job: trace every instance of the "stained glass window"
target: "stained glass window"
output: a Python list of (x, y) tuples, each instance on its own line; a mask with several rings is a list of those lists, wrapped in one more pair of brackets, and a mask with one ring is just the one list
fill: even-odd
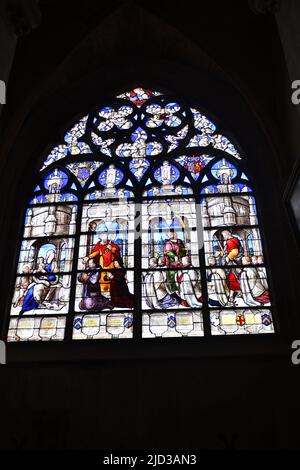
[(153, 338), (273, 333), (272, 307), (258, 214), (251, 180), (247, 177), (245, 157), (235, 144), (219, 131), (214, 123), (198, 109), (181, 99), (159, 92), (138, 88), (107, 100), (107, 104), (84, 116), (75, 123), (43, 160), (39, 177), (26, 210), (23, 235), (17, 264), (15, 286), (10, 308), (8, 341), (31, 341)]

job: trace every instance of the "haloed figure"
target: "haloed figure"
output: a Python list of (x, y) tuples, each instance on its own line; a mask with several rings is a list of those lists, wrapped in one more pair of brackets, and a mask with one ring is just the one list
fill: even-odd
[[(29, 284), (25, 294), (21, 309), (18, 316), (21, 316), (25, 313), (43, 306), (48, 306), (43, 302), (47, 301), (54, 304), (55, 297), (59, 297), (60, 289), (61, 285), (59, 281), (58, 276), (54, 274), (54, 270), (57, 270), (56, 255), (56, 250), (49, 250), (46, 254), (46, 261), (42, 258), (39, 259), (39, 265), (32, 275), (31, 283)], [(59, 302), (56, 304), (59, 309)]]

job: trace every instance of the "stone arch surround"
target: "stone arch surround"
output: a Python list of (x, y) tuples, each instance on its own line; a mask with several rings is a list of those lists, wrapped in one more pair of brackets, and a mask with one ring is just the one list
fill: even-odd
[[(134, 24), (131, 15), (124, 20), (126, 13), (122, 8), (108, 17), (81, 41), (57, 68), (45, 83), (43, 89), (20, 118), (18, 128), (14, 129), (15, 134), (4, 143), (1, 175), (5, 175), (1, 185), (1, 196), (4, 201), (2, 243), (6, 243), (7, 249), (4, 254), (2, 268), (8, 274), (4, 275), (3, 292), (8, 292), (14, 275), (14, 260), (25, 207), (25, 202), (33, 188), (35, 173), (44, 154), (59, 138), (64, 129), (75, 116), (83, 113), (91, 106), (102, 102), (108, 96), (137, 85), (171, 91), (191, 102), (197, 104), (218, 123), (222, 123), (228, 136), (239, 143), (240, 148), (247, 156), (247, 171), (256, 181), (256, 193), (266, 241), (266, 250), (272, 278), (273, 289), (280, 323), (281, 331), (288, 333), (289, 329), (294, 330), (299, 321), (296, 311), (296, 295), (290, 291), (288, 297), (282, 293), (282, 274), (283, 270), (287, 285), (292, 285), (293, 272), (296, 268), (287, 261), (288, 257), (293, 258), (293, 245), (285, 208), (280, 196), (280, 160), (274, 149), (260, 118), (254, 110), (255, 106), (239, 91), (239, 86), (201, 49), (177, 30), (160, 19), (138, 7), (134, 7), (136, 11)], [(6, 311), (7, 296), (2, 294), (1, 299), (2, 311)], [(2, 334), (5, 330), (5, 320), (2, 326)], [(16, 214), (12, 221), (10, 213)], [(290, 256), (282, 256), (283, 251)]]

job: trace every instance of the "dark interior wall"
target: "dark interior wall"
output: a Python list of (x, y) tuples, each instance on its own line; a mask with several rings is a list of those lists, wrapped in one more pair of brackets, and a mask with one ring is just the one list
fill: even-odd
[[(11, 78), (9, 106), (5, 110), (3, 139), (1, 143), (1, 230), (2, 262), (1, 310), (3, 314), (2, 334), (5, 335), (5, 315), (14, 275), (16, 248), (24, 214), (24, 203), (34, 185), (34, 171), (48, 144), (55, 144), (61, 137), (60, 133), (73, 118), (114, 93), (138, 84), (174, 92), (211, 113), (228, 134), (232, 134), (247, 157), (246, 168), (256, 181), (256, 191), (265, 234), (277, 314), (282, 334), (269, 338), (223, 338), (219, 341), (189, 344), (175, 340), (162, 347), (153, 343), (103, 347), (98, 343), (64, 351), (62, 345), (9, 345), (8, 355), (14, 363), (1, 368), (2, 398), (0, 418), (5, 425), (0, 430), (0, 447), (81, 448), (223, 448), (226, 444), (220, 435), (230, 441), (237, 432), (235, 446), (239, 448), (288, 447), (298, 444), (297, 418), (300, 410), (297, 401), (298, 368), (290, 363), (290, 344), (299, 334), (298, 252), (282, 198), (282, 191), (293, 162), (290, 143), (282, 129), (285, 124), (282, 113), (285, 103), (286, 70), (274, 22), (270, 17), (255, 18), (242, 2), (228, 2), (224, 21), (224, 5), (215, 10), (205, 2), (201, 15), (187, 15), (186, 10), (169, 9), (169, 1), (152, 11), (126, 6), (114, 12), (99, 10), (95, 2), (90, 2), (90, 10), (82, 16), (76, 8), (70, 12), (63, 5), (53, 31), (56, 2), (41, 2), (45, 12), (44, 25), (19, 45)], [(33, 364), (44, 358), (46, 363)]]
[(288, 81), (286, 85), (286, 92), (287, 94), (285, 102), (286, 105), (284, 114), (286, 125), (284, 129), (287, 135), (294, 153), (293, 159), (297, 159), (299, 163), (299, 127), (300, 107), (295, 105), (291, 106), (291, 93), (293, 90), (292, 85), (294, 82), (299, 80), (300, 74), (299, 56), (300, 48), (299, 32), (300, 12), (300, 6), (297, 0), (280, 1), (280, 8), (276, 15), (276, 20), (283, 49), (288, 72)]
[(299, 406), (298, 391), (295, 385), (296, 366), (288, 366), (277, 358), (271, 364), (262, 357), (257, 359), (231, 360), (168, 360), (80, 365), (68, 367), (51, 366), (15, 368), (4, 367), (2, 375), (0, 448), (77, 449), (99, 449), (110, 450), (147, 449), (155, 450), (223, 449), (232, 446), (237, 449), (262, 449), (297, 448), (299, 444), (298, 422), (299, 418)]
[[(108, 48), (111, 52), (111, 60), (118, 64), (118, 51), (126, 46), (126, 56), (137, 56), (141, 59), (147, 59), (149, 53), (141, 45), (147, 41), (152, 47), (151, 54), (155, 57), (160, 57), (163, 49), (165, 56), (172, 57), (179, 46), (178, 42), (189, 40), (214, 61), (234, 82), (251, 104), (252, 109), (258, 114), (274, 146), (281, 157), (281, 170), (283, 181), (288, 176), (294, 155), (288, 134), (287, 118), (294, 110), (289, 99), (287, 107), (285, 90), (290, 87), (287, 81), (287, 70), (275, 19), (272, 15), (254, 15), (249, 8), (247, 0), (238, 1), (234, 0), (211, 2), (202, 1), (195, 7), (186, 8), (184, 4), (173, 5), (169, 0), (158, 2), (139, 1), (126, 3), (115, 0), (106, 3), (95, 0), (87, 0), (84, 9), (80, 1), (73, 1), (71, 8), (69, 3), (56, 0), (40, 0), (42, 19), (41, 26), (19, 41), (8, 89), (8, 104), (5, 109), (5, 134), (15, 133), (30, 111), (34, 103), (60, 65), (93, 30), (99, 28), (106, 37), (107, 41), (114, 43), (114, 49), (108, 44), (105, 49), (101, 48), (97, 52), (105, 55)], [(157, 28), (164, 28), (166, 37), (170, 27), (178, 32), (177, 38), (167, 41), (168, 48), (164, 41), (157, 41)], [(151, 14), (156, 20), (156, 26), (142, 31), (141, 25)], [(70, 75), (76, 76), (79, 63), (69, 71)], [(114, 40), (117, 32), (118, 41)], [(1, 145), (5, 145), (6, 138)]]

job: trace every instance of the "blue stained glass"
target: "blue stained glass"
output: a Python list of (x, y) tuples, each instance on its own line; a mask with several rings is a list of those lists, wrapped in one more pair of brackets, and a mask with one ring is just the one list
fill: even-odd
[(141, 139), (136, 139), (135, 143), (124, 143), (118, 146), (116, 150), (116, 153), (119, 157), (124, 158), (132, 157), (133, 158), (145, 159), (146, 156), (153, 156), (157, 155), (161, 152), (163, 148), (161, 144), (157, 142), (151, 142), (147, 143)]
[(58, 193), (64, 187), (65, 187), (68, 182), (68, 175), (60, 169), (56, 169), (46, 175), (44, 179), (44, 184), (45, 188), (49, 190), (49, 192)]
[(261, 318), (262, 318), (262, 323), (266, 326), (270, 326), (268, 325), (272, 324), (272, 319), (270, 315), (268, 314), (263, 314)]
[(131, 121), (127, 120), (124, 123), (116, 124), (116, 127), (121, 130), (124, 129), (128, 129), (133, 126), (133, 123)]
[(175, 184), (175, 186), (167, 190), (163, 187), (165, 186), (160, 187), (152, 186), (143, 193), (143, 196), (156, 197), (154, 196), (162, 195), (166, 196), (167, 195), (180, 195), (180, 196), (192, 194), (192, 190), (188, 187), (180, 185), (176, 186)]
[(148, 106), (147, 105), (146, 111), (149, 113), (153, 114), (158, 113), (160, 112), (162, 108), (161, 105), (157, 104), (158, 103), (154, 103), (152, 104)]
[(80, 330), (82, 326), (82, 318), (80, 317), (78, 317), (74, 319), (74, 323), (73, 325), (75, 329)]
[(74, 194), (70, 193), (64, 193), (62, 194), (61, 195), (61, 199), (60, 197), (61, 202), (76, 201), (78, 201), (77, 195), (76, 197)]
[(155, 103), (150, 105), (146, 108), (147, 112), (152, 115), (146, 122), (146, 126), (150, 128), (155, 128), (160, 127), (163, 123), (170, 127), (176, 127), (180, 125), (182, 121), (179, 117), (174, 115), (180, 110), (180, 106), (176, 103), (168, 103), (164, 108), (159, 104)]
[(82, 184), (87, 181), (87, 180), (90, 176), (91, 175), (90, 168), (86, 166), (78, 168), (78, 171), (77, 176), (79, 180), (81, 183)]
[(96, 200), (96, 196), (95, 192), (92, 192), (88, 194), (85, 196), (86, 201), (87, 200), (92, 200), (90, 201)]
[(179, 131), (176, 135), (166, 135), (165, 138), (168, 143), (172, 145), (169, 145), (168, 152), (169, 152), (178, 147), (180, 143), (180, 140), (184, 139), (186, 136), (188, 132), (189, 126), (187, 125)]
[(171, 165), (168, 161), (164, 161), (162, 166), (161, 166), (155, 170), (154, 175), (155, 179), (161, 183), (164, 184), (171, 184), (173, 183), (179, 178), (180, 174), (179, 170), (173, 165)]
[[(239, 193), (252, 192), (252, 189), (248, 186), (242, 183), (236, 183), (231, 185), (230, 184), (230, 188), (228, 188), (228, 193), (236, 192)], [(201, 194), (219, 193), (219, 185), (209, 185), (207, 186), (201, 190)]]
[(133, 197), (133, 193), (128, 190), (123, 188), (119, 188), (119, 189), (114, 191), (107, 194), (105, 191), (97, 190), (94, 191), (89, 193), (85, 196), (85, 200), (96, 201), (96, 200), (107, 199), (107, 197), (114, 198), (123, 199), (127, 199)]
[(122, 171), (114, 166), (115, 165), (110, 165), (108, 168), (101, 172), (98, 179), (100, 184), (107, 188), (109, 187), (112, 188), (119, 184), (123, 179), (124, 175)]
[(122, 106), (116, 110), (111, 107), (106, 107), (102, 108), (99, 112), (99, 116), (103, 119), (98, 125), (98, 129), (101, 131), (108, 131), (112, 129), (116, 126), (116, 128), (120, 130), (125, 129), (129, 129), (133, 124), (128, 118), (129, 115), (133, 113), (133, 109), (128, 106)]
[(178, 233), (178, 230), (181, 231), (183, 230), (183, 228), (181, 224), (179, 223), (178, 219), (174, 219), (169, 225), (170, 229), (174, 229), (175, 231), (175, 228)]
[(230, 162), (225, 159), (222, 159), (213, 165), (211, 171), (212, 175), (221, 182), (224, 183), (230, 181), (235, 178), (237, 174), (237, 170), (235, 166)]
[(174, 328), (176, 325), (176, 317), (173, 315), (169, 315), (171, 316), (168, 316), (167, 320), (167, 324), (170, 328)]
[(209, 145), (211, 143), (212, 139), (211, 135), (205, 134), (197, 134), (191, 139), (188, 145), (188, 147), (205, 147)]
[[(253, 249), (253, 235), (251, 234), (249, 234), (247, 238), (247, 243), (249, 250), (249, 252), (253, 254), (254, 250)], [(242, 242), (241, 238), (239, 236), (240, 242)], [(237, 237), (238, 239), (238, 235), (234, 235)]]
[(251, 205), (251, 209), (254, 214), (257, 214), (255, 199), (253, 196), (249, 196), (249, 202)]
[(175, 103), (168, 103), (165, 107), (165, 109), (175, 113), (176, 111), (177, 113), (180, 109), (180, 105), (174, 102)]
[(46, 167), (59, 160), (63, 158), (67, 155), (68, 151), (68, 146), (66, 145), (58, 145), (51, 150), (50, 154), (49, 154), (44, 162), (44, 164), (40, 170), (41, 171), (45, 169)]
[(94, 144), (100, 147), (100, 151), (106, 155), (111, 156), (111, 151), (109, 148), (110, 144), (111, 146), (113, 142), (114, 144), (114, 139), (109, 139), (105, 140), (103, 139), (93, 132), (91, 132), (91, 134), (92, 140)]
[(134, 143), (136, 140), (140, 140), (145, 141), (147, 138), (147, 133), (140, 127), (139, 127), (132, 133), (131, 138), (131, 139)]
[(125, 316), (124, 319), (124, 324), (125, 328), (130, 328), (133, 324), (133, 317), (131, 316)]
[[(246, 175), (232, 163), (241, 158), (234, 144), (218, 131), (214, 123), (196, 109), (185, 106), (157, 92), (136, 88), (113, 99), (108, 106), (99, 106), (90, 117), (85, 115), (65, 133), (63, 140), (53, 148), (44, 161), (43, 171), (27, 208), (23, 242), (17, 272), (23, 280), (17, 280), (12, 308), (9, 338), (14, 341), (24, 340), (57, 339), (58, 332), (53, 322), (61, 322), (60, 340), (64, 338), (65, 314), (72, 315), (74, 339), (129, 337), (133, 321), (131, 296), (130, 306), (115, 298), (127, 289), (126, 284), (133, 285), (134, 269), (147, 270), (142, 283), (141, 309), (159, 310), (158, 314), (143, 314), (142, 337), (203, 336), (201, 311), (202, 299), (200, 272), (191, 270), (191, 266), (200, 266), (198, 246), (195, 197), (200, 203), (205, 233), (204, 251), (208, 271), (206, 303), (215, 310), (211, 310), (211, 334), (229, 334), (273, 332), (271, 311), (261, 309), (270, 303), (254, 198)], [(24, 295), (33, 278), (45, 300), (45, 308), (39, 308), (39, 316), (60, 310), (47, 325), (39, 328), (38, 317), (19, 318), (21, 304), (27, 306)], [(137, 258), (134, 245), (134, 230), (135, 192), (142, 196), (142, 249)], [(79, 270), (87, 271), (76, 286), (71, 286), (71, 276), (66, 280), (57, 272), (71, 273), (74, 256)], [(98, 313), (101, 305), (98, 285), (105, 301), (124, 311), (114, 316), (107, 312)], [(62, 305), (66, 295), (65, 288), (75, 292), (75, 306)], [(49, 275), (55, 272), (56, 284), (48, 286)], [(43, 258), (52, 265), (45, 275)], [(77, 309), (89, 311), (89, 315), (76, 315)], [(94, 162), (89, 154), (96, 149)], [(46, 304), (49, 298), (53, 301), (48, 309)], [(99, 301), (96, 314), (95, 296)], [(244, 311), (231, 310), (246, 306)], [(25, 325), (22, 320), (30, 321), (29, 327)], [(81, 217), (76, 224), (77, 211)], [(117, 156), (122, 161), (115, 164)], [(97, 251), (97, 257), (89, 256)]]
[(139, 107), (143, 105), (147, 100), (153, 96), (157, 96), (161, 95), (161, 93), (154, 91), (144, 89), (140, 87), (117, 96), (120, 98), (127, 99), (129, 100), (137, 106)]
[(234, 185), (237, 186), (241, 192), (252, 192), (252, 190), (248, 185), (239, 183)]
[(115, 110), (111, 107), (105, 107), (101, 109), (99, 113), (102, 117), (102, 115), (104, 116), (108, 114), (113, 112)]
[(149, 156), (154, 156), (160, 154), (163, 149), (162, 145), (157, 142), (149, 142), (146, 146), (146, 155)]
[(77, 139), (83, 136), (85, 132), (86, 128), (87, 118), (88, 120), (88, 115), (86, 115), (67, 132), (64, 137), (65, 142), (69, 143), (77, 142)]
[(68, 152), (72, 155), (82, 154), (87, 153), (91, 153), (91, 150), (88, 144), (84, 142), (80, 142), (77, 140), (85, 134), (88, 115), (86, 115), (67, 132), (64, 137), (65, 142), (68, 144), (67, 148)]
[(226, 152), (238, 159), (241, 159), (239, 153), (232, 143), (224, 136), (219, 134), (214, 136), (213, 132), (211, 127), (206, 129), (202, 129), (202, 134), (197, 134), (192, 137), (187, 147), (206, 147), (211, 144), (215, 148), (222, 151)]
[(198, 179), (199, 175), (201, 172), (205, 167), (214, 157), (206, 155), (202, 155), (198, 156), (183, 156), (176, 159), (176, 161), (182, 165), (184, 169), (185, 169), (191, 173), (192, 177), (196, 180)]
[(86, 126), (88, 115), (86, 115), (69, 130), (64, 136), (64, 140), (67, 144), (61, 144), (53, 148), (48, 156), (44, 162), (44, 164), (40, 171), (41, 171), (54, 162), (59, 160), (65, 157), (69, 153), (72, 155), (82, 154), (87, 153), (91, 153), (91, 150), (88, 144), (84, 142), (79, 142), (78, 139), (85, 135), (86, 130)]
[(45, 203), (46, 201), (46, 196), (42, 194), (42, 195), (35, 196), (34, 198), (29, 201), (29, 204), (38, 204)]
[(150, 165), (147, 159), (132, 159), (132, 160), (129, 165), (129, 167), (135, 177), (140, 181)]
[(121, 106), (119, 110), (120, 113), (126, 116), (131, 114), (133, 113), (133, 109), (131, 107), (127, 106)]
[(181, 119), (176, 116), (172, 115), (166, 120), (166, 124), (171, 127), (178, 127), (181, 123), (182, 122)]
[(217, 149), (222, 150), (232, 155), (238, 159), (242, 159), (241, 158), (238, 152), (234, 146), (225, 136), (221, 135), (215, 135), (212, 138), (212, 142), (213, 146)]
[(81, 180), (82, 184), (84, 182), (90, 177), (91, 173), (90, 168), (86, 166), (79, 168), (78, 169), (78, 179)]
[(76, 177), (82, 186), (86, 185), (85, 184), (93, 173), (100, 167), (102, 163), (100, 162), (94, 161), (96, 162), (78, 162), (67, 165), (67, 167)]
[[(127, 158), (132, 156), (133, 154), (138, 152), (139, 150), (137, 146), (137, 143), (132, 144), (128, 143), (124, 143), (124, 144), (119, 145), (116, 150), (116, 154), (121, 158)], [(143, 156), (144, 156), (145, 152), (143, 148), (141, 149), (142, 155)]]
[(118, 195), (120, 199), (125, 198), (129, 198), (134, 196), (132, 192), (126, 189), (120, 188), (118, 192)]
[(68, 149), (71, 155), (83, 154), (88, 153), (92, 153), (90, 148), (87, 143), (81, 142), (77, 142), (75, 143), (70, 145), (69, 149)]
[(37, 258), (44, 257), (42, 258), (46, 258), (47, 253), (50, 251), (52, 251), (56, 252), (57, 248), (56, 245), (49, 243), (45, 243), (47, 244), (42, 245), (39, 250), (38, 253)]
[(191, 108), (194, 118), (194, 125), (197, 130), (201, 130), (205, 133), (214, 133), (216, 130), (216, 126), (209, 120), (205, 116), (195, 109)]

